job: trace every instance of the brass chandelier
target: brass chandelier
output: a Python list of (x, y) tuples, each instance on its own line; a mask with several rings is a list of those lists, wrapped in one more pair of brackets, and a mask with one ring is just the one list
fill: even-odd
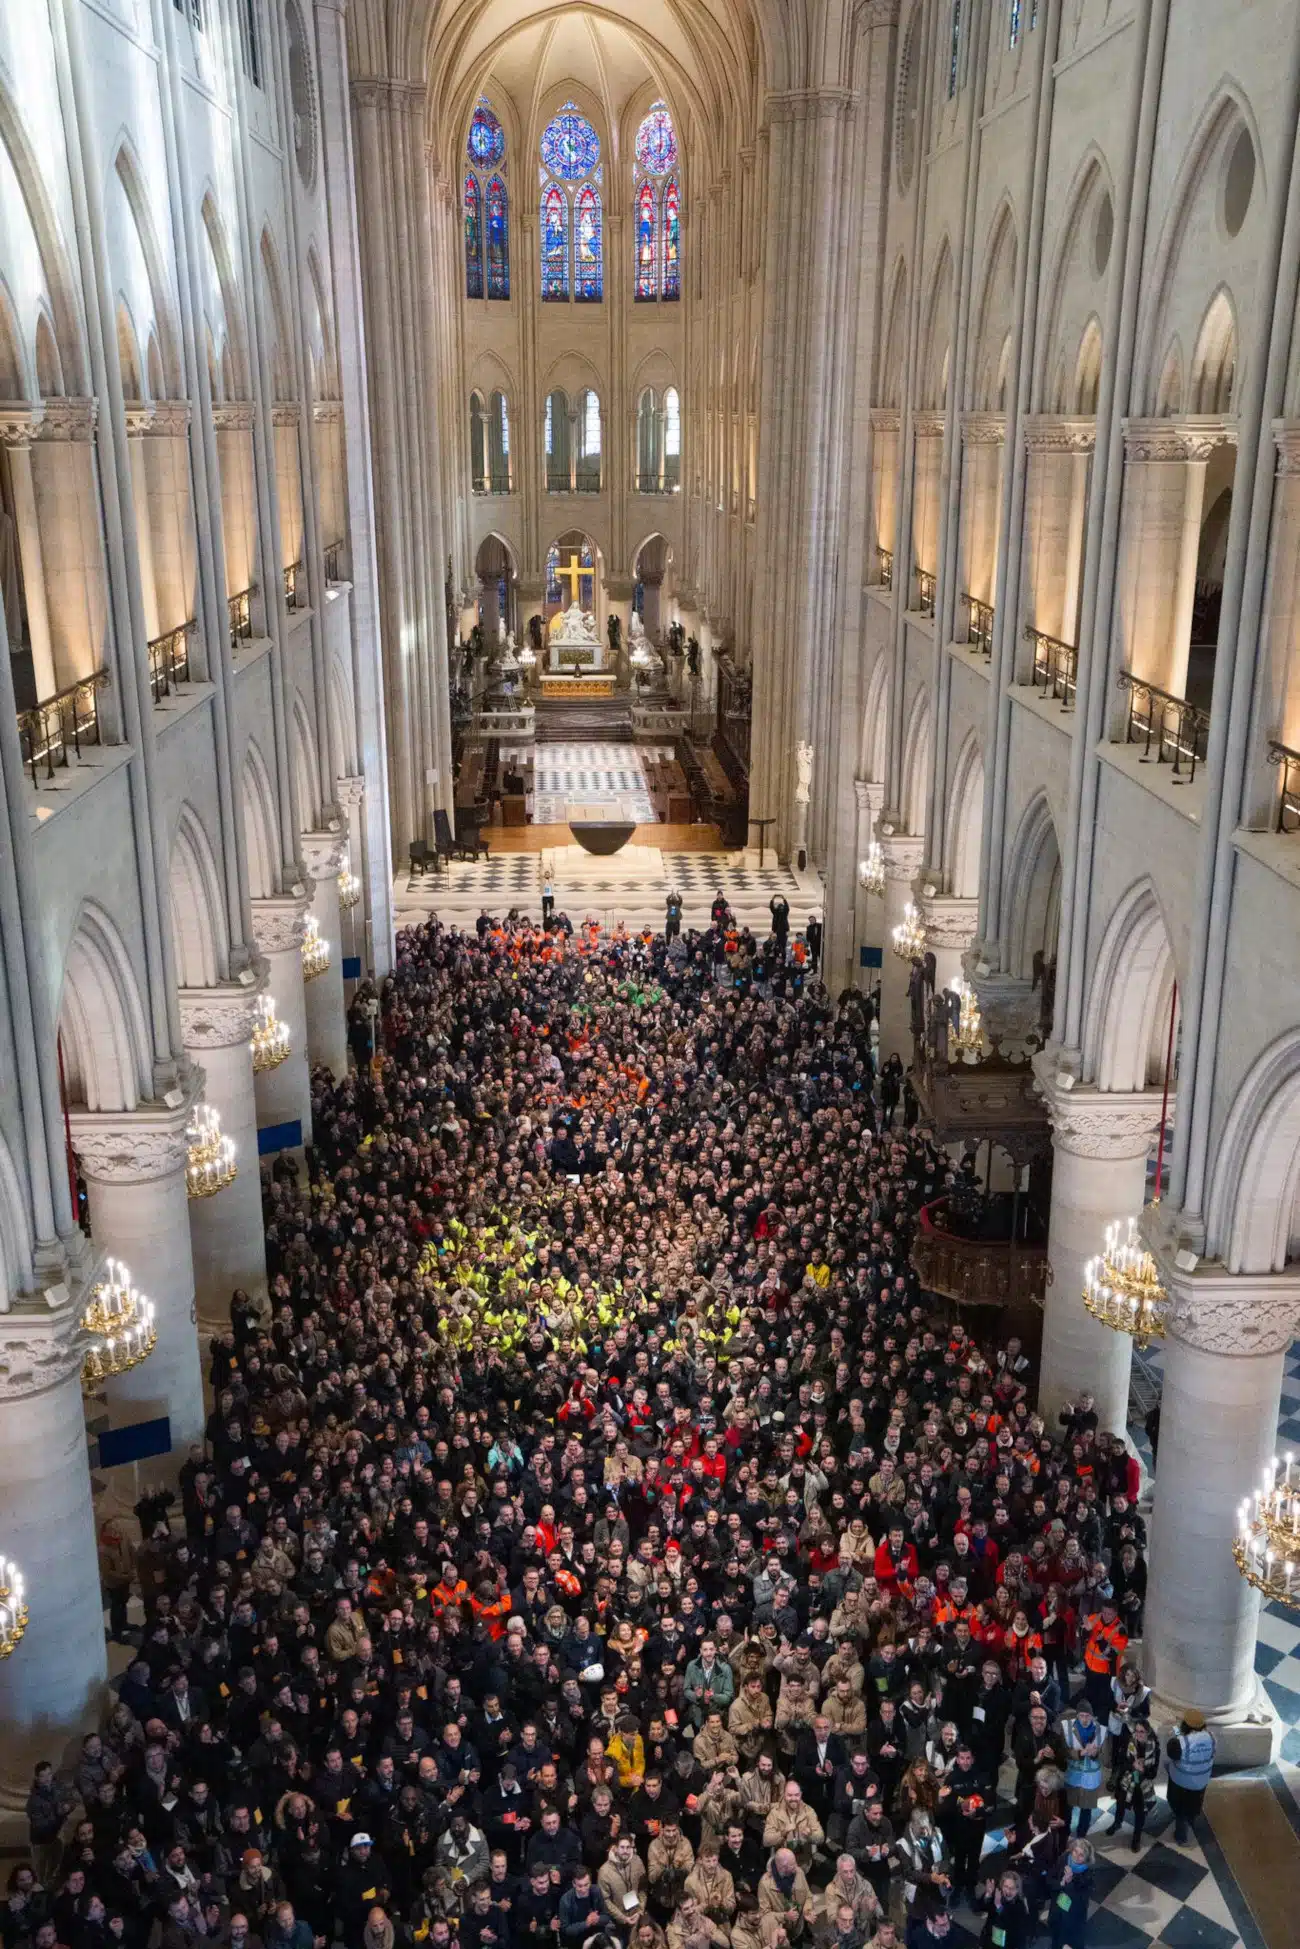
[(959, 978), (952, 986), (960, 1001), (960, 1014), (958, 1024), (951, 1036), (952, 1049), (958, 1058), (967, 1063), (977, 1062), (984, 1052), (984, 1040), (981, 1013), (976, 993), (964, 976)]
[(256, 1073), (264, 1073), (277, 1067), (286, 1060), (291, 1052), (291, 1043), (288, 1027), (277, 1018), (273, 997), (268, 992), (260, 995), (257, 1001), (257, 1020), (251, 1039), (253, 1066)]
[(188, 1151), (186, 1170), (187, 1191), (190, 1198), (198, 1199), (216, 1195), (238, 1175), (234, 1140), (222, 1134), (219, 1113), (211, 1104), (201, 1103), (196, 1105), (187, 1130)]
[(120, 1260), (106, 1260), (104, 1276), (93, 1289), (81, 1323), (92, 1342), (84, 1357), (82, 1369), (83, 1388), (90, 1389), (106, 1379), (131, 1371), (151, 1354), (158, 1340), (154, 1304), (141, 1296), (131, 1283), (129, 1271)]
[(320, 936), (318, 924), (314, 916), (306, 917), (304, 937), (301, 947), (302, 972), (304, 981), (310, 981), (324, 974), (330, 966), (330, 944)]
[(360, 878), (352, 872), (349, 859), (345, 856), (342, 867), (338, 875), (338, 893), (340, 908), (345, 911), (354, 907), (361, 898), (362, 888)]
[(883, 897), (885, 886), (885, 874), (883, 850), (878, 840), (873, 840), (865, 856), (859, 863), (859, 883), (866, 892), (877, 897)]
[(1104, 1326), (1130, 1335), (1140, 1349), (1165, 1336), (1168, 1295), (1160, 1281), (1154, 1260), (1142, 1243), (1135, 1218), (1113, 1222), (1106, 1228), (1104, 1252), (1085, 1265), (1083, 1301), (1088, 1312)]
[(913, 903), (908, 902), (904, 910), (903, 920), (893, 929), (892, 940), (894, 953), (905, 961), (921, 958), (925, 951), (926, 941), (925, 927), (918, 910)]
[(1238, 1533), (1233, 1544), (1233, 1557), (1242, 1576), (1269, 1601), (1276, 1601), (1300, 1610), (1300, 1472), (1290, 1454), (1282, 1461), (1275, 1457), (1264, 1473), (1262, 1487), (1240, 1505)]
[(0, 1557), (0, 1660), (9, 1657), (24, 1635), (29, 1620), (22, 1574), (11, 1559)]

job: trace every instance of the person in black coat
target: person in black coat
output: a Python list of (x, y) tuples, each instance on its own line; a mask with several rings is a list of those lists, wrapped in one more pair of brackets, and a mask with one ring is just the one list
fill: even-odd
[(814, 1809), (825, 1828), (831, 1809), (836, 1776), (847, 1764), (848, 1755), (842, 1737), (832, 1730), (823, 1715), (818, 1714), (811, 1728), (800, 1733), (796, 1742), (792, 1772), (803, 1792), (804, 1798)]
[(1026, 1949), (1037, 1932), (1033, 1915), (1023, 1892), (1020, 1875), (1007, 1869), (996, 1880), (990, 1879), (977, 1890), (974, 1906), (986, 1916), (981, 1938), (981, 1949)]

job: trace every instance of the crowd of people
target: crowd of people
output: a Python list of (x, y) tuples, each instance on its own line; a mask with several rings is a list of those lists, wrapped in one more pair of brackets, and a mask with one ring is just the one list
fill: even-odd
[(140, 1550), (110, 1591), (113, 1634), (131, 1644), (115, 1707), (68, 1779), (41, 1768), (29, 1802), (33, 1859), (13, 1871), (0, 1923), (4, 1949), (328, 1949), (450, 1949), (884, 1949), (942, 1941), (961, 1901), (982, 1910), (987, 1949), (1084, 1943), (1093, 1870), (1088, 1826), (1105, 1791), (1139, 1843), (1160, 1762), (1145, 1685), (1125, 1654), (1143, 1619), (1145, 1535), (1130, 1460), (1083, 1395), (1054, 1430), (1034, 1413), (1032, 1364), (1016, 1341), (983, 1347), (919, 1290), (908, 1247), (922, 1205), (954, 1186), (954, 1165), (923, 1128), (885, 1115), (862, 998), (832, 999), (809, 971), (765, 950), (739, 984), (717, 974), (729, 917), (673, 937), (484, 917), (475, 933), (429, 924), (400, 936), (395, 974), (353, 1010), (360, 1041), (383, 1051), (337, 1083), (316, 1079), (308, 1171), (277, 1167), (265, 1193), (270, 1306), (235, 1294), (230, 1330), (212, 1343), (207, 1439), (181, 1469), (175, 1508), (145, 1508)]

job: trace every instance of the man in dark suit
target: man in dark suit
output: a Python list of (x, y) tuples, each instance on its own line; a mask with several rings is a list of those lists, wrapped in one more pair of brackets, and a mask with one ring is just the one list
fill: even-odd
[(793, 1776), (802, 1788), (805, 1800), (813, 1807), (824, 1828), (830, 1812), (835, 1778), (838, 1770), (847, 1764), (848, 1755), (842, 1737), (833, 1731), (825, 1714), (817, 1713), (810, 1728), (800, 1734), (795, 1745)]

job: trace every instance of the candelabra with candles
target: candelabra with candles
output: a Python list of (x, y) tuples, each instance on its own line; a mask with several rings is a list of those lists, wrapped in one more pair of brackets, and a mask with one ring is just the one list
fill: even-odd
[(317, 921), (310, 915), (306, 917), (304, 938), (301, 947), (302, 970), (304, 981), (316, 979), (327, 971), (330, 964), (330, 944), (320, 936)]
[(263, 993), (257, 1000), (257, 1020), (251, 1039), (253, 1066), (256, 1073), (263, 1073), (273, 1069), (285, 1061), (292, 1051), (288, 1027), (276, 1017), (273, 997), (268, 993)]
[(860, 884), (865, 891), (877, 897), (883, 897), (885, 886), (885, 873), (883, 851), (879, 841), (873, 841), (865, 857), (860, 861), (858, 870)]
[(893, 929), (892, 940), (894, 953), (905, 961), (921, 958), (925, 952), (926, 938), (925, 928), (920, 915), (914, 904), (910, 902), (905, 907), (903, 920)]
[(92, 1290), (81, 1324), (93, 1341), (84, 1358), (82, 1372), (83, 1387), (90, 1388), (109, 1377), (124, 1374), (140, 1364), (155, 1349), (157, 1334), (154, 1306), (132, 1286), (128, 1269), (122, 1262), (110, 1259), (105, 1262), (105, 1275)]
[(960, 1005), (959, 1021), (950, 1038), (953, 1053), (964, 1062), (973, 1063), (979, 1060), (984, 1051), (984, 1042), (981, 1013), (976, 992), (963, 976), (953, 984), (953, 992), (959, 997)]
[(222, 1134), (219, 1114), (211, 1104), (201, 1103), (196, 1105), (187, 1130), (188, 1151), (186, 1171), (187, 1191), (190, 1198), (205, 1198), (215, 1195), (225, 1188), (237, 1175), (236, 1149), (232, 1139)]
[(12, 1560), (0, 1556), (0, 1660), (9, 1657), (24, 1635), (29, 1620), (22, 1574)]
[(360, 878), (352, 872), (349, 859), (345, 857), (342, 868), (338, 875), (338, 896), (341, 910), (351, 910), (361, 899), (362, 888)]
[(1244, 1499), (1240, 1507), (1238, 1532), (1233, 1545), (1233, 1557), (1242, 1576), (1267, 1599), (1300, 1609), (1300, 1474), (1292, 1455), (1287, 1455), (1284, 1461), (1274, 1458), (1253, 1498)]
[(1106, 1228), (1104, 1253), (1090, 1260), (1085, 1267), (1084, 1304), (1089, 1313), (1106, 1327), (1131, 1335), (1140, 1350), (1165, 1335), (1168, 1294), (1160, 1282), (1155, 1262), (1141, 1241), (1135, 1218), (1113, 1222)]

